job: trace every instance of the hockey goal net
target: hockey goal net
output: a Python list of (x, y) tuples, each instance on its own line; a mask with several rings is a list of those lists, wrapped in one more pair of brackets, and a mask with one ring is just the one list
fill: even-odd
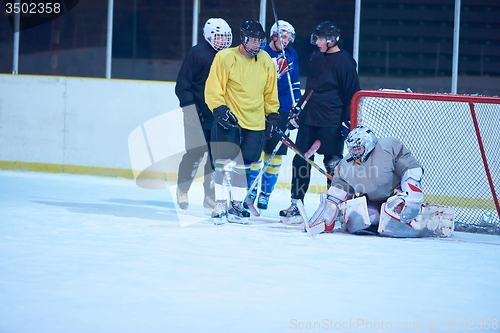
[(402, 140), (405, 145), (420, 162), (424, 170), (422, 182), (426, 203), (454, 207), (456, 212), (455, 223), (455, 230), (481, 233), (500, 234), (500, 208), (497, 195), (500, 188), (500, 98), (459, 95), (411, 93), (379, 90), (381, 91), (359, 91), (353, 98), (351, 105), (351, 126), (363, 125), (369, 128), (379, 137), (394, 137)]

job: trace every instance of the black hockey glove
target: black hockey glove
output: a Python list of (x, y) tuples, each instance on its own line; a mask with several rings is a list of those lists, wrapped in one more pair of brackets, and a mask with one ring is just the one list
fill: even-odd
[(287, 123), (287, 128), (290, 130), (298, 129), (299, 128), (298, 119), (299, 121), (298, 114), (302, 111), (300, 107), (296, 106), (297, 107), (292, 107), (290, 110), (290, 114), (289, 119)]
[(281, 116), (277, 113), (272, 113), (267, 116), (267, 117), (265, 133), (266, 135), (266, 139), (270, 139), (273, 135), (274, 131), (278, 129), (280, 117)]
[(342, 123), (341, 131), (342, 137), (342, 138), (344, 141), (347, 137), (350, 131), (350, 119), (346, 118)]
[(219, 125), (223, 127), (226, 131), (232, 128), (237, 128), (238, 126), (238, 120), (236, 117), (230, 110), (226, 105), (221, 105), (213, 110), (213, 114)]

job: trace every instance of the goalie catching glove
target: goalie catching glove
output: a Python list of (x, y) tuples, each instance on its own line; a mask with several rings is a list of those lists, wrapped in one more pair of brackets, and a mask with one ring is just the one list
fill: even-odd
[(223, 127), (226, 131), (232, 128), (236, 128), (240, 125), (238, 125), (238, 120), (236, 117), (230, 110), (226, 105), (221, 105), (213, 110), (213, 114), (219, 125)]

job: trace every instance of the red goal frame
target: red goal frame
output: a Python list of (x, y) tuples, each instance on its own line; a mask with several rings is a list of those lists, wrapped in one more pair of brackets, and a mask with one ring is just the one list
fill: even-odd
[(359, 90), (353, 97), (351, 101), (351, 111), (350, 115), (351, 123), (351, 130), (355, 128), (358, 124), (358, 107), (360, 99), (364, 97), (369, 97), (389, 99), (406, 99), (419, 100), (442, 101), (468, 103), (470, 108), (471, 115), (474, 125), (477, 139), (487, 177), (499, 219), (500, 219), (500, 206), (491, 175), (486, 156), (477, 120), (474, 103), (481, 103), (500, 104), (500, 97), (476, 96), (449, 94), (411, 93), (413, 92), (378, 90), (379, 91), (365, 90)]

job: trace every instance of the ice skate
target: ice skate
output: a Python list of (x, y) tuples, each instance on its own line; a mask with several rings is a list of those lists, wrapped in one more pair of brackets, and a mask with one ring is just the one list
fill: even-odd
[(204, 214), (209, 215), (211, 215), (211, 213), (216, 205), (215, 198), (213, 195), (206, 195), (203, 202), (204, 211), (203, 209)]
[(187, 210), (189, 206), (188, 199), (188, 193), (183, 191), (178, 188), (177, 189), (177, 202), (179, 207), (183, 210)]
[[(257, 188), (254, 188), (250, 194), (249, 194), (248, 198), (250, 198), (252, 202), (253, 203), (254, 203), (257, 196)], [(245, 209), (249, 209), (247, 202), (243, 202), (243, 206)]]
[(257, 207), (259, 209), (263, 210), (267, 210), (268, 208), (268, 204), (270, 196), (270, 194), (268, 194), (261, 192), (258, 198)]
[(247, 224), (251, 213), (244, 209), (242, 202), (234, 201), (232, 201), (232, 207), (228, 210), (227, 214), (227, 218), (228, 222), (238, 223), (243, 224)]
[(215, 225), (220, 225), (225, 223), (224, 217), (227, 216), (227, 206), (225, 201), (217, 201), (215, 206), (211, 214), (211, 216)]
[(282, 210), (280, 212), (280, 219), (281, 223), (286, 224), (300, 224), (304, 222), (296, 203), (296, 199), (292, 199), (292, 203), (290, 207), (288, 209)]

